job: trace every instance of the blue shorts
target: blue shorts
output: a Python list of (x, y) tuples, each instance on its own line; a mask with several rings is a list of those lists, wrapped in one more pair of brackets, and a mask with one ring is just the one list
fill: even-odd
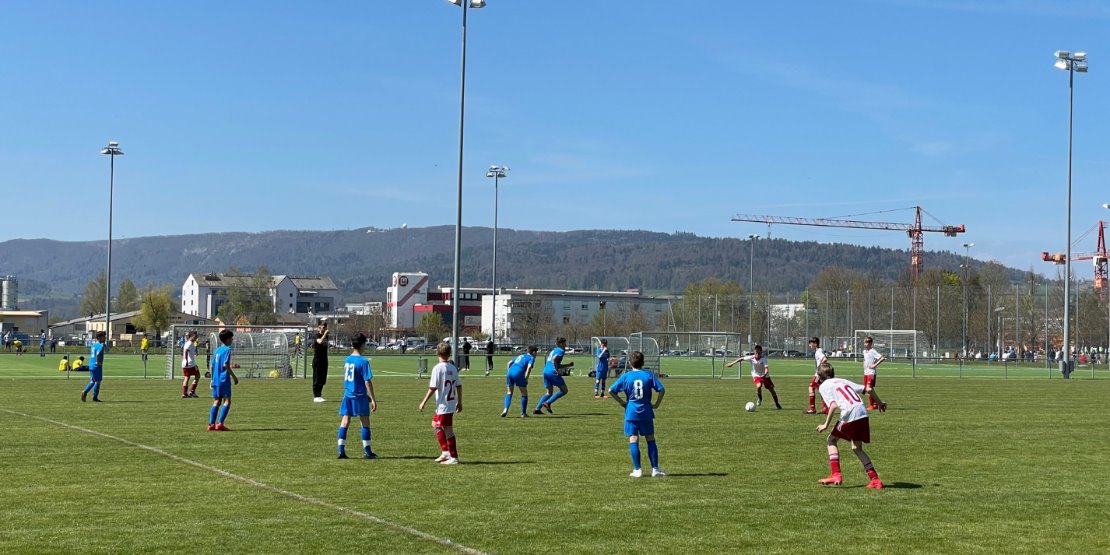
[(231, 382), (224, 382), (222, 383), (212, 385), (212, 394), (213, 398), (226, 398), (230, 399), (232, 395), (232, 387)]
[(340, 416), (369, 416), (370, 413), (369, 396), (351, 397), (344, 396), (340, 404), (339, 413)]
[(607, 379), (609, 370), (609, 368), (607, 364), (602, 365), (600, 363), (595, 370), (596, 378), (601, 379)]
[(527, 387), (527, 380), (524, 372), (511, 372), (506, 375), (506, 387)]
[(653, 420), (641, 420), (627, 421), (626, 419), (624, 426), (624, 432), (626, 436), (645, 436), (654, 435), (654, 425)]
[(556, 374), (549, 374), (545, 372), (543, 375), (544, 387), (547, 388), (556, 388), (554, 387), (562, 388), (566, 387), (565, 381), (563, 377)]
[(90, 380), (93, 381), (98, 381), (96, 382), (102, 381), (103, 373), (103, 367), (99, 368), (89, 368), (90, 376)]

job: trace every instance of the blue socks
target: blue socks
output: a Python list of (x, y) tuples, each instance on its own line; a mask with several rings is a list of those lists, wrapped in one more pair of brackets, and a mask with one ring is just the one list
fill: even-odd
[(87, 393), (92, 390), (95, 385), (96, 385), (95, 382), (91, 381), (84, 387), (83, 393)]
[(361, 427), (361, 436), (363, 444), (364, 450), (364, 454), (368, 455), (373, 452), (370, 447), (371, 443), (371, 429), (368, 427)]
[(560, 389), (554, 392), (554, 393), (547, 401), (548, 404), (552, 404), (560, 398), (565, 395), (564, 391)]
[(511, 403), (512, 398), (512, 394), (511, 393), (507, 393), (504, 398), (504, 409), (506, 412), (509, 408)]
[(213, 405), (210, 409), (209, 425), (214, 425), (216, 422), (217, 413), (219, 406)]
[(342, 455), (345, 454), (345, 446), (348, 427), (339, 427), (337, 435), (338, 454)]
[(98, 398), (100, 389), (100, 382), (94, 382), (93, 388), (92, 393), (93, 391), (93, 398), (96, 399)]
[(220, 411), (219, 416), (219, 424), (223, 424), (225, 420), (230, 408), (230, 404), (223, 404)]
[(658, 451), (656, 443), (653, 439), (652, 441), (648, 441), (648, 454), (650, 463), (653, 469), (659, 468), (658, 461)]
[(548, 401), (548, 395), (544, 394), (540, 399), (538, 403), (535, 408), (535, 410), (540, 410), (543, 404)]
[[(634, 469), (637, 470), (641, 469), (640, 456), (640, 450), (638, 442), (629, 442), (629, 449)], [(653, 445), (653, 443), (649, 443), (649, 445)]]

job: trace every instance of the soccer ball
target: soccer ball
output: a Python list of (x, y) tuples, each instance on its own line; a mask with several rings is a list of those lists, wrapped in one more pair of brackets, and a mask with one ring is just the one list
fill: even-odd
[(269, 373), (269, 377), (272, 378), (278, 378), (280, 374), (279, 374), (278, 370), (273, 370)]
[(745, 405), (744, 409), (748, 412), (755, 412), (756, 408), (756, 406), (754, 402), (749, 402)]

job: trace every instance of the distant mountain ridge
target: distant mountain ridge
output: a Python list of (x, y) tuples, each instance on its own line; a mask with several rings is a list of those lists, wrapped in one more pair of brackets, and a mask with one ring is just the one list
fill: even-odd
[[(331, 276), (337, 284), (343, 301), (382, 300), (394, 271), (422, 271), (430, 274), (432, 286), (450, 285), (453, 277), (454, 226), (380, 230), (297, 231), (285, 230), (251, 233), (221, 233), (117, 239), (113, 241), (113, 290), (125, 278), (139, 286), (171, 284), (178, 288), (190, 272), (224, 271), (233, 266), (251, 272), (264, 264), (273, 274)], [(692, 234), (618, 230), (592, 230), (553, 232), (498, 229), (498, 286), (516, 287), (622, 290), (628, 288), (679, 293), (689, 283), (711, 277), (735, 281), (747, 288), (750, 246), (748, 239), (699, 237)], [(763, 238), (756, 243), (755, 289), (781, 293), (802, 291), (821, 269), (835, 264), (887, 281), (896, 281), (908, 271), (908, 250)], [(67, 242), (43, 239), (19, 239), (0, 242), (0, 275), (14, 274), (20, 282), (20, 297), (63, 308), (105, 269), (107, 241)], [(463, 229), (462, 286), (490, 287), (493, 228), (471, 227)], [(930, 251), (925, 255), (925, 267), (958, 271), (964, 257), (955, 253)], [(1019, 280), (1023, 272), (1011, 269), (1011, 279)]]

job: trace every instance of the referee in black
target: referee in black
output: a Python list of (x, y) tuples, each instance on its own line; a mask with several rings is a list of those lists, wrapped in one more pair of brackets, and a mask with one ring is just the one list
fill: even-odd
[(312, 363), (313, 375), (312, 383), (313, 391), (313, 401), (319, 403), (326, 402), (322, 395), (322, 390), (327, 381), (328, 361), (328, 336), (329, 334), (327, 321), (323, 320), (318, 324), (317, 335), (315, 342), (313, 359)]

